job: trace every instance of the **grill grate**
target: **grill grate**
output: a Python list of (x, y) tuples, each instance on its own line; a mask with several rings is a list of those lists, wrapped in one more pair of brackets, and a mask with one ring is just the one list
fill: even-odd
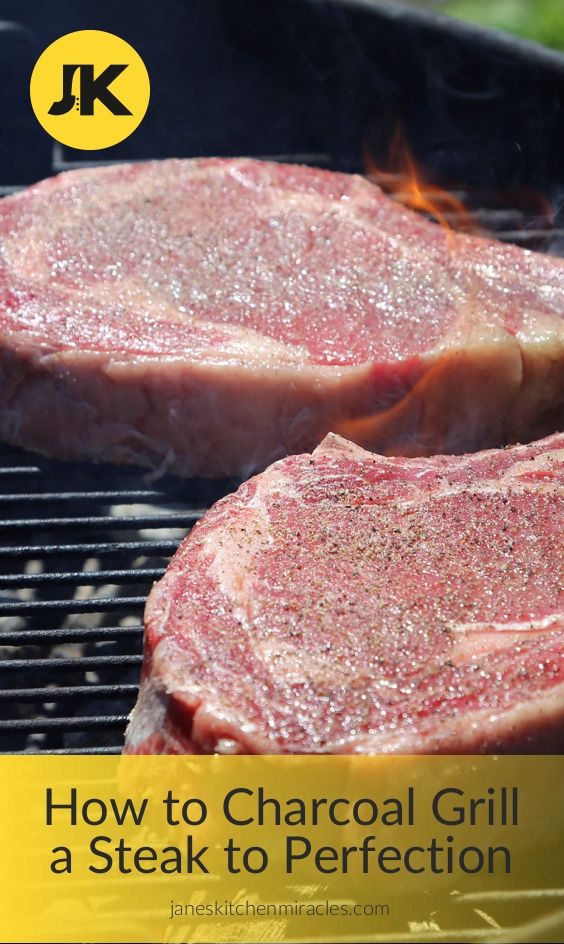
[(2, 446), (0, 460), (0, 564), (0, 752), (120, 753), (125, 725), (137, 694), (143, 633), (142, 611), (150, 585), (161, 576), (180, 540), (210, 504), (234, 487), (234, 482), (179, 481), (166, 479), (148, 488), (140, 471), (97, 466), (54, 462)]

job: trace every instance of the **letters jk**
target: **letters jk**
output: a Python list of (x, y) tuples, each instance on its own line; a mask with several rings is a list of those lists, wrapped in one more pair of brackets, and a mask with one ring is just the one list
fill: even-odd
[[(49, 114), (57, 116), (66, 114), (76, 105), (81, 115), (94, 115), (94, 104), (97, 99), (114, 115), (132, 115), (129, 110), (108, 88), (122, 72), (126, 69), (128, 65), (118, 64), (109, 65), (98, 77), (94, 79), (94, 66), (90, 64), (63, 64), (62, 69), (62, 95), (60, 100), (53, 103), (49, 110)], [(72, 93), (73, 78), (78, 69), (79, 73), (79, 96)]]

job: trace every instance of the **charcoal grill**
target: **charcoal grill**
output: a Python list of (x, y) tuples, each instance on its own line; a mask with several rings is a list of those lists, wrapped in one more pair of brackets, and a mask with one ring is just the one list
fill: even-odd
[(181, 538), (211, 503), (234, 487), (234, 482), (164, 481), (152, 487), (135, 471), (52, 462), (5, 446), (0, 455), (0, 619), (3, 624), (0, 640), (0, 750), (9, 752), (116, 753), (122, 749), (124, 724), (137, 693), (142, 639), (142, 611), (149, 586), (160, 576)]
[[(448, 188), (471, 212), (479, 230), (523, 246), (564, 254), (564, 133), (564, 59), (556, 53), (417, 10), (375, 0), (282, 0), (267, 5), (260, 0), (163, 0), (157, 23), (152, 2), (113, 4), (87, 0), (76, 6), (54, 0), (40, 5), (18, 4), (19, 22), (12, 22), (13, 3), (0, 0), (0, 113), (4, 133), (0, 148), (0, 193), (9, 193), (32, 181), (69, 168), (118, 160), (202, 154), (245, 154), (352, 171), (362, 170), (366, 147), (394, 185), (387, 146), (398, 122), (425, 177)], [(116, 753), (121, 750), (126, 719), (136, 697), (142, 649), (142, 610), (150, 585), (160, 576), (180, 540), (207, 507), (235, 487), (235, 482), (159, 480), (152, 483), (139, 470), (57, 462), (0, 446), (0, 752)], [(125, 36), (140, 51), (153, 78), (152, 105), (145, 121), (131, 138), (94, 160), (50, 142), (32, 117), (27, 102), (28, 73), (39, 52), (58, 35), (80, 28), (103, 28)], [(397, 199), (407, 200), (399, 179), (392, 188)]]

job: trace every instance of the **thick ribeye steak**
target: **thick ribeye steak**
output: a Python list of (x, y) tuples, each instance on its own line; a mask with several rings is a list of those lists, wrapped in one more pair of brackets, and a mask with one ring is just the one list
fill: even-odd
[(533, 444), (457, 457), (391, 458), (374, 455), (332, 434), (313, 453), (280, 460), (209, 511), (179, 549), (162, 580), (154, 588), (147, 603), (144, 670), (140, 695), (127, 735), (127, 751), (136, 753), (201, 752), (295, 753), (466, 752), (539, 752), (564, 750), (564, 433)]
[(564, 408), (564, 262), (483, 239), (450, 233), (402, 208), (361, 177), (250, 160), (203, 160), (115, 166), (65, 173), (0, 202), (0, 438), (53, 455), (139, 463), (184, 474), (246, 474), (283, 455), (313, 449), (329, 431), (342, 433), (360, 444), (388, 454), (457, 452), (533, 438), (558, 428)]

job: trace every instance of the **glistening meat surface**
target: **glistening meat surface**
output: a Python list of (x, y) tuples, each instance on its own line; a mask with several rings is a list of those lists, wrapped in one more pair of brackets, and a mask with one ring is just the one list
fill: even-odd
[(329, 436), (312, 454), (282, 459), (211, 509), (191, 532), (147, 602), (144, 668), (140, 696), (128, 730), (126, 751), (136, 753), (246, 752), (250, 753), (537, 752), (564, 750), (564, 433), (535, 443), (461, 457), (389, 458), (371, 454), (337, 436)]
[(398, 205), (361, 177), (260, 161), (207, 159), (126, 165), (71, 172), (43, 182), (0, 203), (0, 438), (61, 457), (138, 463), (187, 475), (246, 474), (281, 456), (314, 448), (328, 431), (341, 432), (368, 448), (393, 455), (456, 452), (532, 438), (557, 428), (564, 411), (564, 262), (483, 239), (450, 233)]

